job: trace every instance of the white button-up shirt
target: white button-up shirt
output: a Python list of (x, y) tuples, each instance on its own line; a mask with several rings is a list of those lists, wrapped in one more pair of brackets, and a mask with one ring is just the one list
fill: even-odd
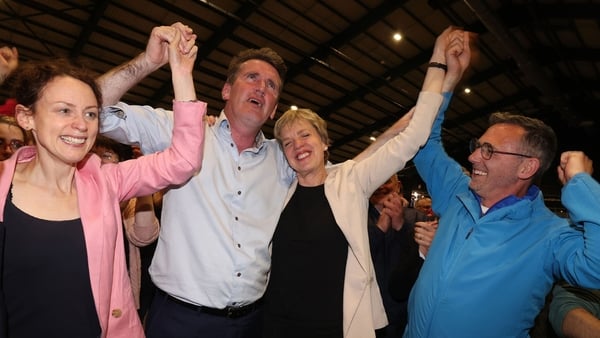
[[(285, 197), (294, 175), (276, 141), (265, 139), (262, 133), (257, 136), (256, 147), (239, 152), (233, 141), (226, 116), (223, 111), (214, 126), (206, 126), (202, 169), (184, 185), (170, 189), (164, 196), (159, 239), (150, 271), (153, 281), (158, 287), (174, 297), (193, 304), (217, 308), (249, 304), (261, 298), (266, 288), (270, 266), (269, 244), (283, 207)], [(116, 106), (105, 108), (101, 120), (101, 133), (125, 143), (138, 143), (144, 153), (156, 152), (166, 148), (171, 141), (172, 112), (145, 106), (134, 106), (120, 103)]]

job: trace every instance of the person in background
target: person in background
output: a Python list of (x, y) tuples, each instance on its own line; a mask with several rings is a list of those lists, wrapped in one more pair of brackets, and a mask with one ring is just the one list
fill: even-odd
[(114, 165), (102, 165), (99, 157), (91, 153), (98, 129), (98, 117), (102, 102), (101, 93), (92, 74), (66, 61), (56, 60), (26, 64), (19, 69), (13, 88), (17, 101), (16, 118), (20, 126), (34, 134), (35, 145), (21, 148), (7, 160), (0, 162), (0, 229), (4, 232), (1, 291), (6, 325), (0, 329), (10, 337), (99, 337), (120, 338), (143, 337), (144, 333), (134, 303), (125, 263), (123, 230), (119, 202), (140, 195), (146, 195), (172, 184), (183, 184), (201, 165), (204, 130), (202, 121), (206, 110), (206, 103), (196, 101), (192, 72), (197, 51), (194, 41), (180, 49), (180, 36), (176, 33), (168, 43), (168, 52), (174, 91), (174, 109), (176, 116), (172, 145), (164, 151)]
[[(7, 98), (4, 104), (0, 105), (0, 161), (10, 157), (19, 147), (32, 143), (32, 138), (31, 134), (20, 127), (14, 117), (15, 113), (15, 108), (17, 103), (14, 98)], [(4, 46), (0, 48), (0, 85), (5, 85), (10, 77), (13, 76), (19, 64), (19, 55), (16, 47), (10, 47)]]
[(415, 203), (414, 208), (418, 210), (424, 214), (429, 217), (433, 217), (434, 215), (432, 208), (432, 201), (430, 197), (423, 197), (418, 199)]
[[(416, 208), (416, 218), (413, 222), (412, 231), (403, 235), (401, 239), (401, 244), (402, 250), (396, 264), (391, 269), (389, 280), (389, 292), (392, 298), (397, 302), (402, 303), (406, 307), (410, 292), (417, 278), (437, 231), (438, 222), (435, 218), (432, 220), (432, 214), (425, 214)], [(403, 325), (401, 329), (403, 333), (406, 324), (407, 314), (402, 319)]]
[[(359, 161), (350, 160), (338, 165), (326, 167), (329, 141), (325, 120), (309, 109), (288, 110), (275, 123), (274, 134), (282, 148), (289, 164), (296, 171), (297, 179), (291, 187), (272, 240), (272, 261), (270, 279), (264, 299), (264, 337), (335, 337), (364, 338), (375, 337), (375, 331), (387, 324), (380, 292), (374, 276), (366, 224), (368, 211), (365, 202), (377, 188), (403, 167), (425, 141), (439, 107), (444, 72), (441, 68), (429, 67), (414, 112), (407, 127), (369, 156)], [(464, 31), (447, 29), (438, 37), (431, 62), (445, 63), (446, 54), (460, 54), (464, 47)]]
[[(7, 85), (5, 84), (11, 81), (7, 80), (13, 75), (19, 64), (19, 56), (17, 48), (13, 47), (4, 46), (0, 48), (0, 85)], [(14, 117), (14, 109), (17, 103), (14, 98), (7, 98), (4, 103), (5, 104), (0, 105), (0, 116), (9, 116)]]
[(0, 85), (4, 84), (4, 83), (14, 71), (18, 68), (19, 62), (19, 56), (17, 48), (13, 47), (4, 46), (0, 48)]
[(464, 174), (460, 165), (444, 151), (441, 138), (441, 127), (451, 94), (469, 60), (461, 57), (449, 59), (444, 91), (445, 101), (426, 145), (418, 152), (413, 161), (433, 200), (433, 208), (440, 217), (440, 225), (409, 298), (409, 320), (404, 336), (408, 338), (453, 336), (468, 337), (498, 336), (505, 337), (527, 337), (536, 317), (544, 305), (545, 297), (556, 280), (565, 279), (570, 283), (586, 287), (600, 287), (600, 211), (597, 207), (600, 203), (600, 185), (591, 176), (591, 162), (582, 152), (566, 152), (561, 155), (558, 169), (559, 177), (564, 184), (561, 200), (573, 218), (585, 231), (579, 232), (571, 228), (568, 221), (557, 216), (545, 206), (542, 194), (534, 183), (550, 166), (555, 154), (557, 141), (553, 130), (538, 119), (510, 114), (493, 114), (488, 129), (470, 144), (472, 169), (470, 177)]
[[(150, 290), (142, 290), (142, 277), (145, 273), (142, 269), (142, 261), (140, 252), (140, 248), (145, 247), (155, 242), (158, 237), (159, 231), (159, 222), (155, 213), (153, 195), (146, 195), (120, 202), (120, 207), (122, 214), (124, 230), (126, 240), (125, 247), (125, 252), (127, 256), (127, 265), (136, 307), (143, 321), (146, 309), (141, 307), (141, 302), (140, 298), (147, 295)], [(121, 144), (111, 139), (99, 135), (92, 151), (100, 157), (103, 165), (110, 163), (114, 164), (134, 158), (134, 153), (131, 146)]]
[[(418, 247), (418, 254), (420, 258), (419, 261), (421, 263), (416, 265), (420, 267), (432, 243), (438, 228), (438, 218), (432, 208), (432, 201), (430, 197), (426, 196), (419, 199), (415, 202), (415, 207), (420, 213), (421, 217), (419, 217), (418, 222), (415, 222), (413, 238), (411, 241), (416, 243)], [(414, 279), (410, 284), (410, 285), (414, 284)]]
[(372, 194), (369, 200), (368, 221), (367, 225), (372, 259), (375, 272), (389, 324), (384, 329), (378, 330), (376, 334), (378, 338), (401, 337), (406, 324), (407, 310), (407, 302), (394, 300), (390, 293), (390, 279), (392, 270), (403, 260), (407, 259), (407, 238), (411, 238), (414, 230), (414, 222), (425, 215), (419, 216), (420, 212), (413, 208), (407, 208), (409, 203), (402, 195), (402, 183), (395, 173)]
[(6, 160), (8, 158), (18, 149), (27, 144), (27, 135), (24, 129), (19, 126), (15, 118), (11, 116), (0, 116), (0, 161)]
[(548, 316), (549, 321), (556, 334), (560, 337), (585, 338), (592, 337), (600, 337), (600, 289), (591, 289), (576, 287), (562, 282), (556, 284), (554, 287), (550, 304)]

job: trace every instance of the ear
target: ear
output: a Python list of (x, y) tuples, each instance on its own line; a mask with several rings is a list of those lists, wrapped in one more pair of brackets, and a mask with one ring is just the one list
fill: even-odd
[(231, 84), (227, 83), (225, 83), (222, 89), (222, 99), (225, 101), (229, 100), (231, 88)]
[(20, 127), (26, 130), (30, 130), (35, 129), (35, 124), (32, 113), (30, 109), (21, 104), (17, 104), (15, 107), (15, 118)]
[(522, 179), (531, 179), (538, 171), (540, 167), (540, 164), (539, 159), (535, 158), (526, 158), (520, 166), (518, 170), (518, 177)]
[(278, 105), (275, 105), (275, 106), (272, 112), (269, 116), (271, 120), (273, 120), (276, 114), (277, 109)]

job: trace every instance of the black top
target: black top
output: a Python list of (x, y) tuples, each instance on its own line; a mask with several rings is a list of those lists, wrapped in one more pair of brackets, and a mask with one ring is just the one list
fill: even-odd
[(343, 293), (346, 262), (348, 253), (348, 244), (336, 222), (324, 193), (324, 185), (316, 187), (305, 187), (299, 186), (283, 211), (273, 237), (271, 274), (265, 297), (265, 337), (305, 337), (317, 338), (334, 337), (338, 338), (343, 336)]
[(368, 224), (368, 229), (371, 255), (376, 276), (389, 324), (386, 337), (402, 337), (408, 316), (408, 296), (420, 270), (423, 260), (419, 257), (418, 246), (414, 239), (414, 222), (425, 219), (425, 215), (413, 208), (404, 208), (404, 225), (399, 231), (391, 228), (385, 233), (377, 227), (380, 214), (374, 206), (369, 203)]
[(2, 283), (8, 322), (8, 335), (12, 338), (21, 337), (99, 337), (101, 332), (90, 283), (86, 247), (81, 220), (51, 221), (35, 218), (21, 211), (12, 204), (12, 195), (7, 198), (4, 214), (4, 222), (1, 226), (5, 228), (5, 233)]

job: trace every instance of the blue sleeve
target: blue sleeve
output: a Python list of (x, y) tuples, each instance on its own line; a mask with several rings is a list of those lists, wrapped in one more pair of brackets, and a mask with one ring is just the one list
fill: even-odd
[(424, 147), (418, 152), (413, 161), (420, 176), (426, 184), (428, 191), (432, 198), (432, 209), (441, 216), (447, 207), (448, 197), (454, 195), (457, 189), (464, 189), (468, 186), (469, 178), (464, 174), (460, 165), (446, 153), (443, 147), (441, 134), (443, 121), (452, 96), (452, 92), (443, 93), (443, 101), (436, 119), (434, 122), (430, 136)]
[(562, 203), (568, 211), (570, 218), (575, 225), (583, 229), (583, 233), (578, 235), (562, 236), (560, 241), (556, 246), (556, 260), (560, 270), (560, 276), (572, 284), (595, 289), (600, 289), (600, 184), (587, 173), (581, 173), (572, 177), (563, 188), (561, 194)]

